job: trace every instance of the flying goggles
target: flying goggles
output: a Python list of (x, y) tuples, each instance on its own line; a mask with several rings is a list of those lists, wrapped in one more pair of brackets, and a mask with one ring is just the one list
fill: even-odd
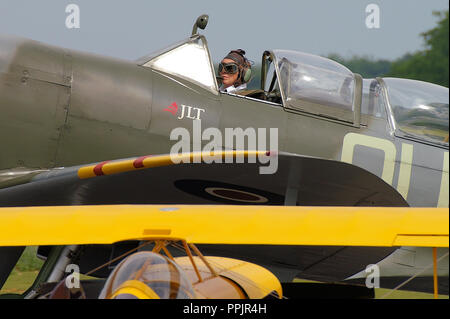
[(237, 64), (233, 63), (220, 63), (218, 69), (219, 73), (224, 72), (230, 74), (232, 74), (237, 73), (239, 68)]

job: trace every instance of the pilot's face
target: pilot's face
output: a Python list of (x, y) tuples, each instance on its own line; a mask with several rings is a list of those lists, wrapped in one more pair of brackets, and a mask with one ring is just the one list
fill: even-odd
[[(237, 81), (239, 72), (238, 71), (233, 74), (228, 73), (223, 69), (219, 74), (223, 79), (222, 81), (224, 89), (225, 88), (231, 86)], [(220, 62), (223, 64), (233, 63), (236, 64), (236, 62), (230, 59), (224, 59)]]

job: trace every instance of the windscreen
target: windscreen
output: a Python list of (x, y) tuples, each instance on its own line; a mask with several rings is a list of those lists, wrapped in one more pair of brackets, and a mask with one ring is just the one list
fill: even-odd
[[(172, 261), (158, 254), (150, 252), (138, 252), (128, 257), (120, 263), (110, 275), (100, 295), (100, 299), (107, 298), (111, 298), (121, 287), (129, 282), (137, 281), (144, 284), (148, 287), (162, 299), (184, 299), (193, 298), (194, 294), (192, 286), (189, 280), (181, 269)], [(118, 297), (123, 299), (123, 296)]]
[(206, 46), (201, 38), (193, 38), (195, 39), (190, 39), (186, 42), (179, 45), (143, 64), (144, 67), (150, 67), (157, 70), (180, 76), (188, 80), (193, 81), (213, 91), (217, 91), (215, 79), (212, 66), (211, 66), (209, 54)]

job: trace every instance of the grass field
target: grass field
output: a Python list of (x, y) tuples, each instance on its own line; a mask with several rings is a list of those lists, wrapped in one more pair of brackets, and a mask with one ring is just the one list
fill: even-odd
[(19, 261), (16, 266), (13, 270), (10, 276), (3, 287), (0, 291), (0, 293), (21, 293), (28, 289), (34, 281), (38, 274), (39, 270), (42, 266), (44, 262), (36, 257), (37, 247), (27, 247), (23, 253)]
[[(22, 293), (31, 286), (44, 262), (36, 257), (36, 247), (27, 247), (24, 252), (15, 268), (2, 289), (0, 290), (0, 294), (9, 293)], [(432, 299), (434, 298), (433, 294), (408, 291), (394, 291), (385, 299)], [(377, 299), (382, 298), (393, 290), (380, 288), (375, 290), (375, 298)], [(439, 299), (449, 299), (449, 295), (439, 295)], [(293, 280), (297, 282), (301, 282), (304, 280)], [(83, 279), (83, 274), (80, 279)]]

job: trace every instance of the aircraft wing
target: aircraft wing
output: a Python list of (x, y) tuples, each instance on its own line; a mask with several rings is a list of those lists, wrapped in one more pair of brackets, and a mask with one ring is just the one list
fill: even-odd
[[(136, 158), (103, 162), (90, 165), (53, 169), (19, 181), (9, 181), (8, 187), (0, 187), (0, 207), (27, 206), (100, 205), (115, 204), (220, 204), (330, 206), (409, 206), (396, 190), (375, 175), (359, 167), (342, 162), (283, 153), (269, 155), (277, 161), (277, 169), (274, 174), (260, 174), (260, 167), (267, 166), (256, 160), (253, 164), (247, 160), (252, 152), (227, 151), (221, 155), (230, 154), (235, 157), (242, 153), (245, 163), (186, 163), (174, 164), (169, 155), (145, 156)], [(195, 154), (191, 153), (187, 157), (194, 159)]]
[(131, 240), (148, 240), (156, 238), (184, 239), (188, 242), (197, 244), (254, 245), (362, 246), (388, 247), (399, 246), (449, 247), (449, 216), (447, 208), (384, 208), (362, 207), (314, 207), (195, 205), (107, 205), (103, 206), (25, 207), (9, 208), (0, 208), (0, 246), (75, 245), (98, 244), (111, 244), (117, 242)]

